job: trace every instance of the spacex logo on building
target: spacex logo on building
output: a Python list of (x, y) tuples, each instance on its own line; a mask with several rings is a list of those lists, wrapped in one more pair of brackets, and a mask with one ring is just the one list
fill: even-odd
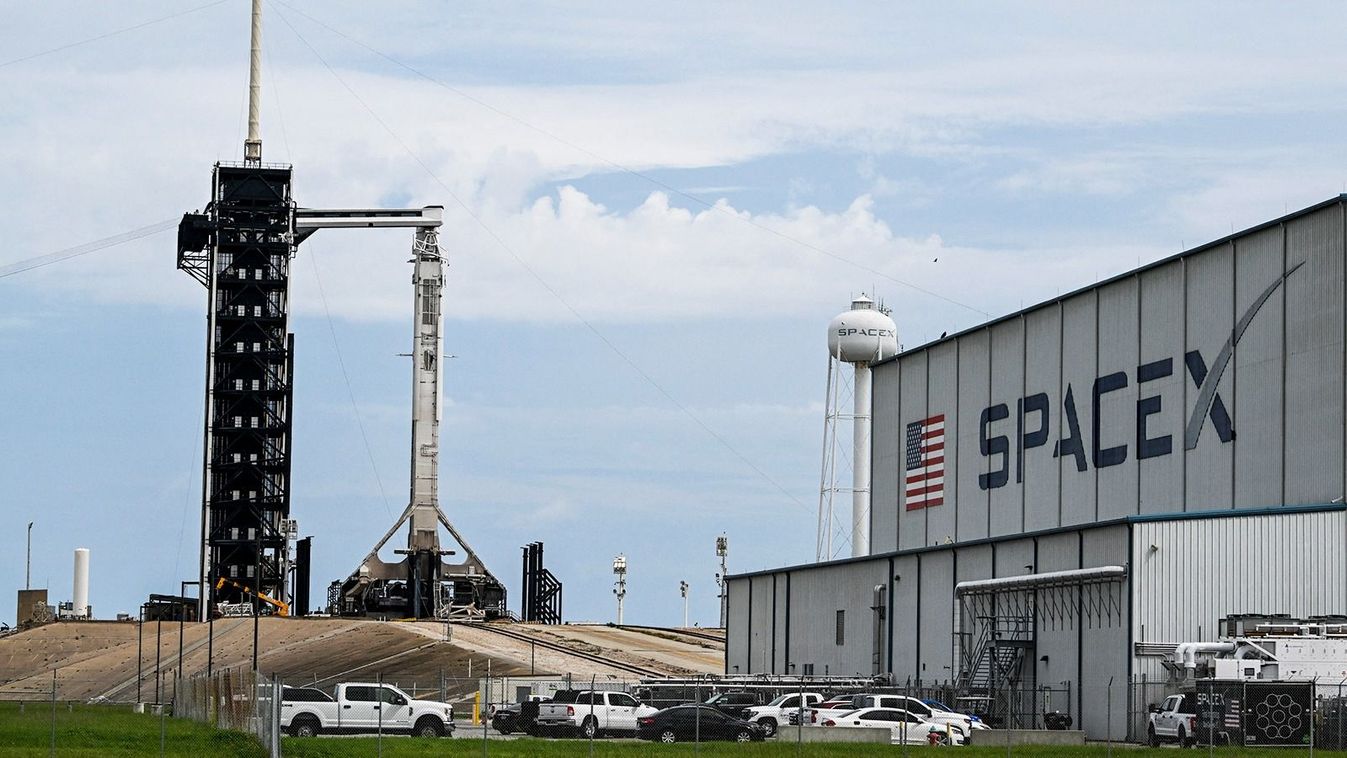
[[(1052, 448), (1053, 458), (1070, 458), (1078, 472), (1124, 464), (1132, 453), (1138, 460), (1170, 455), (1176, 447), (1173, 434), (1157, 434), (1154, 416), (1162, 411), (1163, 402), (1159, 393), (1147, 393), (1146, 385), (1183, 371), (1197, 396), (1187, 415), (1182, 442), (1185, 450), (1195, 449), (1203, 429), (1210, 424), (1220, 443), (1229, 443), (1236, 437), (1232, 419), (1217, 387), (1233, 355), (1233, 351), (1261, 307), (1283, 282), (1304, 264), (1300, 262), (1268, 285), (1237, 321), (1225, 343), (1211, 361), (1199, 350), (1138, 365), (1133, 372), (1119, 371), (1096, 377), (1087, 390), (1078, 391), (1069, 382), (1064, 389), (1057, 424), (1057, 439)], [(1015, 482), (1023, 482), (1024, 457), (1027, 451), (1048, 446), (1053, 420), (1053, 408), (1048, 394), (1041, 392), (1016, 399), (1013, 412), (1009, 403), (999, 403), (982, 409), (979, 421), (979, 450), (982, 457), (989, 459), (990, 470), (977, 476), (980, 490), (998, 489), (1010, 483), (1012, 442), (1019, 442), (1014, 447)], [(1101, 401), (1110, 393), (1122, 390), (1134, 382), (1139, 388), (1134, 414), (1115, 418), (1101, 414)], [(1090, 403), (1090, 428), (1082, 430), (1077, 409), (1082, 402)], [(1106, 445), (1104, 440), (1125, 440), (1134, 433), (1135, 444)], [(1013, 430), (1008, 426), (1013, 416)]]

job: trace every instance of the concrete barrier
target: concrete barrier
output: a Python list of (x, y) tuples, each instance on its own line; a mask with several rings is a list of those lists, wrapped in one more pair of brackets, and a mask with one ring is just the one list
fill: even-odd
[(969, 743), (978, 746), (1003, 746), (1009, 744), (1013, 746), (1034, 745), (1069, 746), (1086, 745), (1085, 732), (1078, 730), (1007, 730), (993, 729), (991, 730), (975, 730), (971, 733)]
[(889, 744), (891, 740), (891, 732), (890, 728), (860, 727), (805, 727), (782, 725), (778, 729), (777, 741), (784, 743), (800, 742), (811, 743), (872, 743)]

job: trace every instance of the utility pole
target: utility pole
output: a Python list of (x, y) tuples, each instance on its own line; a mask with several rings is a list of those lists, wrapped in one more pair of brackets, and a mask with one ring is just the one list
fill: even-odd
[(683, 628), (689, 628), (688, 606), (689, 586), (685, 580), (680, 580), (680, 591), (683, 602)]
[(720, 628), (727, 628), (727, 606), (728, 596), (727, 565), (728, 543), (727, 536), (723, 534), (716, 538), (716, 553), (720, 560), (720, 571), (716, 577), (719, 590), (720, 619), (719, 624)]
[(624, 554), (620, 554), (613, 559), (613, 572), (618, 578), (616, 582), (616, 586), (613, 591), (617, 599), (617, 623), (619, 626), (623, 624), (623, 606), (626, 593), (626, 584), (627, 560)]
[(26, 571), (25, 589), (31, 589), (31, 539), (34, 522), (30, 521), (27, 528), (27, 548)]

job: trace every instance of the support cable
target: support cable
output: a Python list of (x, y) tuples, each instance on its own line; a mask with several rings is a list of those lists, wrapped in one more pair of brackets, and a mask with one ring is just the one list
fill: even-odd
[(43, 255), (22, 260), (0, 267), (0, 279), (72, 258), (78, 257), (164, 232), (177, 226), (179, 222), (176, 218), (163, 221), (126, 232)]
[(0, 68), (6, 67), (109, 38), (128, 32), (144, 28), (229, 2), (229, 0), (217, 0), (206, 4), (119, 29), (107, 32), (85, 39), (65, 44), (46, 50), (6, 61), (0, 63)]

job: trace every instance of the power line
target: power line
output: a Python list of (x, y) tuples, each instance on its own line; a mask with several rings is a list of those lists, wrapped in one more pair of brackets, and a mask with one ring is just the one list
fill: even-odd
[(144, 28), (222, 4), (230, 0), (216, 0), (216, 1), (130, 26), (100, 34), (93, 37), (62, 45), (43, 51), (31, 54), (0, 63), (0, 68), (24, 62), (87, 44), (110, 38), (128, 32)]
[(573, 306), (510, 246), (486, 224), (364, 100), (289, 21), (284, 15), (276, 13), (286, 25), (343, 87), (366, 111), (408, 154), (432, 180), (436, 182), (473, 221), (532, 278), (567, 310), (584, 327), (671, 404), (690, 419), (742, 463), (796, 504), (808, 510), (807, 505), (744, 455), (724, 437), (713, 429), (689, 408), (678, 400)]
[(709, 210), (724, 214), (783, 240), (833, 259), (915, 291), (990, 318), (991, 313), (853, 260), (822, 247), (794, 237), (744, 215), (734, 213), (728, 209), (670, 185), (666, 182), (608, 158), (455, 87), (340, 31), (282, 0), (272, 0), (332, 33), (409, 72), (466, 100), (623, 173), (636, 177)]
[(126, 232), (43, 255), (23, 260), (0, 267), (0, 279), (62, 261), (81, 256), (157, 234), (177, 226), (179, 219), (170, 219)]

